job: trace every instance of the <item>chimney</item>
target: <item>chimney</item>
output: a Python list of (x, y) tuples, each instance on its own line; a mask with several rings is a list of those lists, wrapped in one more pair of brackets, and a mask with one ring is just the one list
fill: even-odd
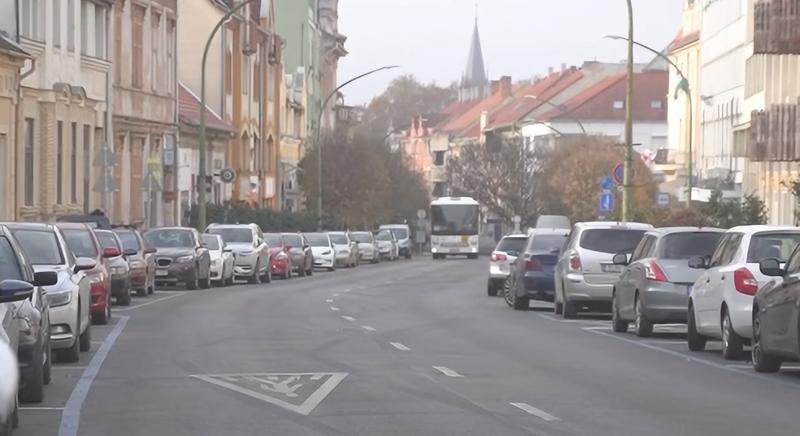
[(562, 73), (566, 72), (567, 68), (567, 64), (566, 63), (562, 63), (561, 66), (561, 71)]
[(554, 72), (554, 68), (552, 67), (548, 67), (548, 75), (552, 75)]
[(485, 131), (488, 125), (488, 121), (489, 113), (486, 109), (481, 112), (480, 119), (480, 132), (479, 136), (480, 136), (481, 143), (485, 143), (485, 136), (483, 132)]
[(512, 96), (512, 78), (509, 76), (502, 76), (500, 80), (500, 90), (502, 97), (506, 98)]
[(497, 93), (500, 89), (500, 82), (496, 80), (492, 80), (490, 83), (490, 95), (493, 95)]

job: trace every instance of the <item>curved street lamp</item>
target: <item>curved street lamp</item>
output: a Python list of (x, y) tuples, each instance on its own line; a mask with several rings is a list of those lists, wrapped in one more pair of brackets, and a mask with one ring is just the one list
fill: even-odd
[[(541, 100), (535, 95), (527, 94), (522, 97), (526, 99), (530, 99), (538, 101), (542, 104), (545, 104), (558, 110), (564, 115), (569, 115), (570, 110), (566, 106), (554, 103), (549, 100)], [(582, 122), (578, 118), (574, 117), (569, 118), (576, 123), (579, 127), (583, 135), (587, 135), (587, 132)]]

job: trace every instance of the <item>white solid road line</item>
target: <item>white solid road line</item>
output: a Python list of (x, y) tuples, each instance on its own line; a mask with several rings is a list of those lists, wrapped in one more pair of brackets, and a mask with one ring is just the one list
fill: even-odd
[(59, 365), (54, 365), (50, 368), (53, 370), (85, 370), (87, 366), (79, 366)]
[(32, 406), (30, 407), (23, 406), (19, 407), (20, 412), (21, 411), (62, 411), (65, 409), (62, 407), (50, 407)]
[(462, 375), (455, 371), (449, 368), (442, 366), (433, 366), (433, 368), (445, 375), (449, 377), (454, 377), (459, 378), (463, 377)]
[(326, 303), (332, 303), (335, 301), (332, 299), (328, 299), (327, 298)]
[(522, 410), (530, 414), (538, 417), (544, 420), (549, 422), (554, 421), (560, 421), (560, 418), (552, 415), (540, 409), (534, 407), (526, 403), (514, 402), (509, 403), (509, 404)]
[(342, 316), (343, 319), (351, 322), (355, 321), (355, 318), (351, 316)]
[(131, 306), (119, 308), (116, 307), (112, 310), (116, 312), (121, 312), (134, 310), (143, 307), (148, 306), (160, 302), (175, 298), (187, 294), (183, 293), (177, 293), (172, 295), (171, 295), (150, 301), (142, 304)]
[(363, 329), (370, 332), (375, 332), (377, 331), (374, 327), (367, 325), (362, 326)]
[(335, 312), (341, 311), (339, 307), (332, 306), (331, 308), (330, 306), (330, 310), (334, 311)]
[(410, 351), (410, 348), (409, 348), (403, 344), (398, 342), (390, 342), (391, 345), (398, 350), (403, 351)]

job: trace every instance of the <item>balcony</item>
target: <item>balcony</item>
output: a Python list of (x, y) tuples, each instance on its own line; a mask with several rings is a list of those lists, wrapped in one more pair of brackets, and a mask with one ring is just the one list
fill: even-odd
[(758, 0), (754, 6), (754, 54), (800, 54), (800, 0)]
[(800, 160), (800, 138), (798, 130), (800, 123), (800, 110), (798, 110), (800, 99), (797, 104), (788, 104), (772, 105), (768, 110), (752, 112), (749, 142), (747, 146), (747, 157), (753, 161), (793, 161)]

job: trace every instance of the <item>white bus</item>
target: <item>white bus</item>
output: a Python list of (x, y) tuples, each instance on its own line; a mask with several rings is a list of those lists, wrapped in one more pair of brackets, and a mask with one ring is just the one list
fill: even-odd
[(478, 257), (480, 226), (480, 204), (475, 200), (468, 197), (442, 197), (432, 201), (430, 210), (431, 222), (431, 251), (434, 259), (440, 259), (450, 255), (464, 255), (473, 259)]

